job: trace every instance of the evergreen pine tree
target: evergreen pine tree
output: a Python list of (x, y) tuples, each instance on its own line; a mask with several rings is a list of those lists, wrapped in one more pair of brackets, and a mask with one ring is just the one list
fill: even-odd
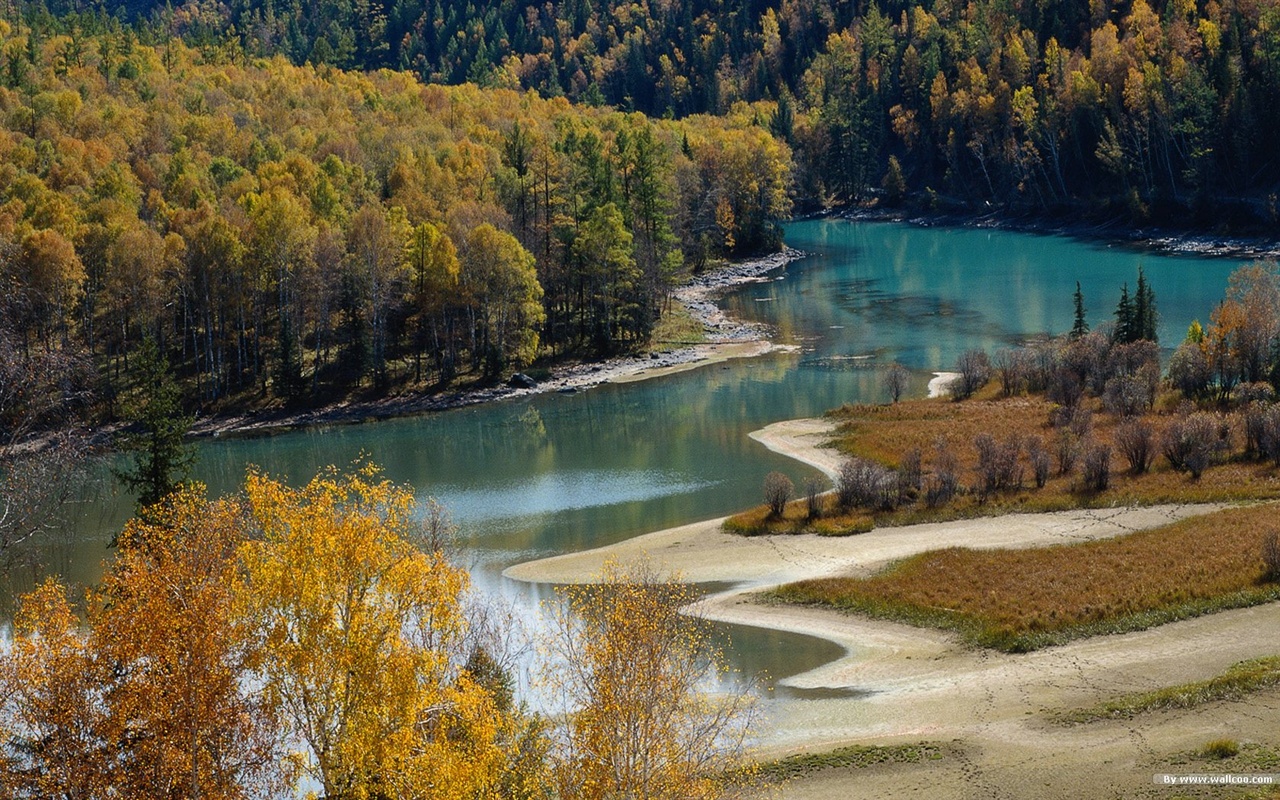
[(1084, 300), (1080, 283), (1077, 280), (1074, 298), (1074, 321), (1070, 334), (1070, 338), (1074, 340), (1081, 338), (1089, 332), (1089, 326), (1086, 319), (1086, 310), (1084, 304)]
[(1132, 340), (1135, 341), (1144, 338), (1143, 334), (1145, 330), (1146, 316), (1146, 294), (1147, 288), (1143, 270), (1139, 266), (1137, 284), (1133, 299), (1133, 328), (1131, 332)]
[(1128, 343), (1136, 340), (1136, 324), (1134, 307), (1130, 297), (1126, 283), (1122, 288), (1122, 294), (1115, 312), (1116, 324), (1112, 340), (1119, 343)]
[(192, 422), (191, 418), (182, 412), (180, 389), (170, 373), (167, 360), (153, 338), (149, 336), (143, 342), (136, 361), (141, 401), (135, 408), (131, 421), (141, 429), (139, 433), (128, 436), (123, 443), (125, 449), (133, 452), (133, 467), (116, 472), (117, 478), (131, 491), (137, 493), (139, 509), (153, 505), (185, 482), (194, 459), (194, 448), (183, 440)]
[(1157, 319), (1154, 294), (1149, 282), (1146, 281), (1144, 271), (1140, 265), (1138, 275), (1138, 282), (1135, 300), (1135, 327), (1134, 336), (1135, 340), (1157, 341), (1156, 323)]

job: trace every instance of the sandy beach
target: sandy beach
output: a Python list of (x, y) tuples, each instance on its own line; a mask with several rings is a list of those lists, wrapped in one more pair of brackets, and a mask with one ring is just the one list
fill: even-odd
[(949, 392), (949, 388), (952, 381), (959, 377), (959, 372), (934, 372), (932, 377), (927, 386), (927, 397), (932, 398), (944, 396)]
[[(969, 648), (949, 633), (862, 618), (828, 610), (765, 604), (756, 597), (764, 589), (801, 578), (872, 572), (897, 559), (937, 547), (1031, 547), (1109, 537), (1212, 511), (1219, 505), (1168, 505), (1019, 515), (882, 529), (847, 538), (800, 535), (743, 537), (722, 533), (719, 518), (650, 534), (611, 546), (512, 566), (505, 574), (523, 581), (568, 583), (590, 581), (606, 559), (646, 558), (692, 582), (733, 582), (733, 588), (705, 599), (697, 610), (710, 619), (796, 632), (834, 641), (847, 651), (841, 659), (783, 681), (796, 687), (856, 690), (859, 696), (773, 700), (759, 756), (765, 758), (806, 751), (820, 752), (840, 745), (929, 741), (945, 745), (943, 758), (926, 764), (823, 771), (787, 785), (786, 798), (995, 797), (1059, 797), (1170, 796), (1151, 781), (1154, 772), (1170, 771), (1170, 760), (1219, 736), (1274, 743), (1280, 717), (1280, 691), (1264, 691), (1236, 703), (1218, 702), (1194, 710), (1143, 715), (1137, 719), (1066, 727), (1050, 721), (1051, 713), (1091, 705), (1121, 694), (1212, 677), (1240, 660), (1277, 653), (1272, 637), (1259, 632), (1280, 630), (1280, 604), (1229, 611), (1130, 634), (1092, 638), (1019, 656)], [(825, 445), (832, 433), (826, 419), (781, 422), (751, 435), (764, 445), (829, 471), (839, 457)]]

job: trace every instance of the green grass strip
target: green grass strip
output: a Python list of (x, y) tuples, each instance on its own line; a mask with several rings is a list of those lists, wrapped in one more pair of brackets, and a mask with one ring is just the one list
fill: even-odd
[(1129, 694), (1095, 706), (1070, 712), (1058, 718), (1065, 724), (1078, 724), (1107, 719), (1129, 718), (1139, 714), (1158, 710), (1187, 709), (1211, 702), (1223, 700), (1237, 700), (1253, 692), (1280, 685), (1280, 655), (1238, 662), (1223, 673), (1208, 680), (1167, 687), (1147, 692)]
[(943, 755), (941, 746), (925, 743), (881, 746), (867, 745), (853, 745), (822, 753), (808, 753), (789, 756), (780, 760), (759, 765), (757, 775), (765, 780), (778, 782), (808, 776), (821, 771), (834, 768), (861, 769), (879, 765), (917, 763), (941, 759)]

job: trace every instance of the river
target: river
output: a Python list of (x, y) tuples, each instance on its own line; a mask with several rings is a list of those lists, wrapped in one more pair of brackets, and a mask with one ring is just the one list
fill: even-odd
[[(1064, 237), (979, 229), (822, 220), (788, 224), (787, 243), (811, 254), (768, 281), (736, 289), (721, 302), (732, 314), (774, 326), (777, 341), (797, 346), (795, 351), (733, 361), (639, 382), (603, 386), (574, 395), (544, 394), (416, 417), (358, 425), (323, 427), (251, 439), (208, 440), (200, 443), (195, 476), (215, 494), (235, 490), (250, 463), (299, 482), (327, 464), (345, 465), (366, 454), (391, 477), (443, 502), (460, 527), (462, 554), (478, 585), (527, 608), (545, 593), (501, 578), (501, 569), (518, 561), (597, 546), (655, 530), (725, 514), (759, 502), (762, 478), (771, 469), (788, 473), (797, 484), (816, 473), (753, 442), (746, 434), (778, 420), (817, 415), (844, 402), (886, 401), (879, 368), (896, 360), (913, 370), (912, 394), (922, 394), (932, 371), (948, 369), (963, 350), (1016, 345), (1036, 335), (1065, 331), (1073, 320), (1072, 295), (1079, 280), (1093, 325), (1109, 322), (1123, 283), (1133, 289), (1141, 265), (1156, 295), (1161, 343), (1176, 346), (1194, 317), (1206, 322), (1239, 260), (1168, 256)], [(105, 474), (82, 497), (76, 527), (44, 550), (46, 565), (76, 582), (95, 580), (109, 539), (131, 512), (131, 500), (118, 494)], [(732, 631), (738, 667), (786, 676), (832, 657), (831, 643), (743, 628)]]

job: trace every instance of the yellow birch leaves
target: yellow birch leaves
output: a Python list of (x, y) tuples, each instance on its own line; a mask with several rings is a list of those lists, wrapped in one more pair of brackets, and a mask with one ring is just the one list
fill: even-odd
[(702, 691), (704, 679), (720, 670), (706, 622), (682, 612), (697, 599), (696, 587), (659, 576), (647, 563), (626, 568), (612, 561), (605, 566), (597, 584), (568, 587), (553, 615), (557, 661), (549, 680), (560, 691), (569, 712), (553, 767), (560, 798), (567, 800), (600, 800), (618, 797), (657, 800), (710, 800), (728, 795), (724, 774), (739, 766), (751, 721), (751, 699), (744, 691), (713, 697)]
[(440, 549), (420, 550), (413, 496), (364, 470), (345, 479), (330, 471), (298, 491), (258, 474), (250, 474), (246, 487), (249, 509), (262, 539), (245, 545), (241, 611), (263, 638), (261, 670), (269, 693), (309, 751), (305, 765), (329, 797), (358, 798), (374, 797), (459, 798), (476, 796), (490, 779), (501, 756), (496, 741), (500, 722), (491, 697), (458, 667), (466, 624), (459, 605), (468, 583), (465, 571), (449, 563)]

